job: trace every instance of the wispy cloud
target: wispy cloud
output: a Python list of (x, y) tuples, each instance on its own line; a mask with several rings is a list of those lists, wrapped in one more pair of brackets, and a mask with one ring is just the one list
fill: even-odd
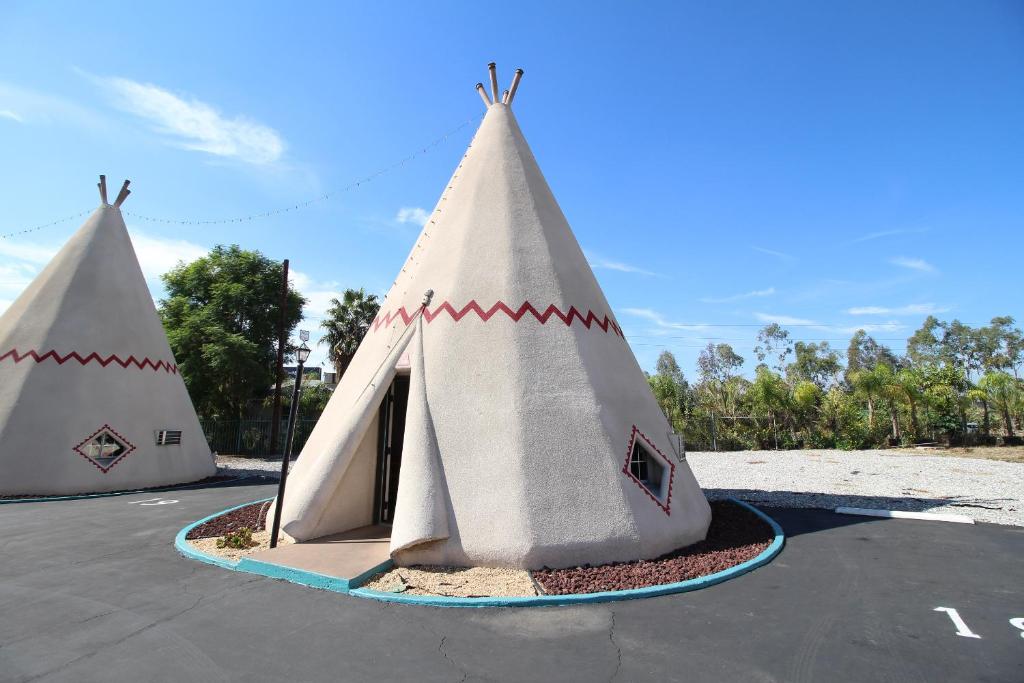
[(611, 270), (619, 272), (637, 274), (647, 276), (663, 278), (666, 277), (665, 275), (641, 268), (634, 265), (618, 261), (607, 259), (592, 252), (584, 250), (585, 256), (593, 269)]
[(927, 232), (927, 228), (919, 228), (917, 229), (900, 229), (872, 232), (842, 243), (845, 247), (851, 245), (897, 235), (912, 234), (919, 234)]
[(932, 303), (926, 303), (922, 304), (910, 304), (898, 307), (867, 306), (853, 307), (849, 308), (846, 312), (851, 315), (930, 315), (944, 312), (950, 309), (947, 307), (940, 307)]
[(758, 312), (754, 314), (756, 318), (762, 322), (769, 323), (777, 323), (780, 325), (805, 326), (815, 326), (819, 324), (814, 321), (807, 319), (787, 315), (769, 314)]
[(699, 331), (708, 329), (708, 325), (701, 323), (681, 323), (669, 321), (661, 314), (651, 309), (643, 308), (625, 308), (622, 313), (647, 320), (662, 330), (672, 330)]
[(396, 216), (396, 221), (401, 224), (409, 223), (421, 226), (425, 225), (429, 217), (429, 213), (425, 209), (418, 207), (401, 207)]
[(192, 97), (178, 95), (158, 86), (118, 77), (97, 77), (84, 74), (111, 94), (115, 106), (149, 122), (157, 132), (171, 138), (170, 143), (182, 148), (257, 165), (270, 164), (280, 160), (287, 145), (278, 132), (243, 115), (230, 117), (222, 115), (214, 106)]
[(750, 248), (753, 250), (785, 260), (795, 260), (796, 257), (787, 253), (779, 251), (751, 245)]
[(843, 334), (852, 334), (861, 329), (867, 332), (894, 332), (907, 328), (904, 324), (896, 320), (868, 324), (852, 325), (840, 325), (823, 323), (810, 319), (787, 315), (755, 313), (755, 318), (764, 323), (777, 323), (783, 326), (797, 326), (823, 332)]
[(105, 126), (105, 120), (95, 112), (65, 98), (26, 88), (7, 82), (0, 82), (0, 117), (27, 125), (42, 123), (66, 122), (81, 126), (93, 128)]
[(3, 257), (7, 264), (22, 262), (26, 262), (30, 264), (45, 264), (58, 252), (59, 246), (55, 245), (41, 244), (29, 242), (15, 242), (8, 240), (0, 240), (0, 257)]
[(208, 254), (208, 248), (182, 239), (168, 238), (151, 234), (133, 228), (129, 231), (135, 252), (146, 280), (157, 287), (162, 287), (160, 276), (176, 267), (180, 261), (188, 263)]
[(765, 289), (757, 290), (721, 297), (705, 297), (698, 299), (702, 302), (707, 303), (729, 303), (754, 298), (766, 297), (774, 295), (776, 291), (774, 287), (770, 287)]
[(937, 272), (936, 267), (921, 258), (903, 257), (893, 257), (889, 262), (895, 265), (905, 268), (921, 272)]
[(319, 326), (320, 321), (326, 314), (327, 309), (331, 307), (331, 299), (342, 298), (342, 288), (339, 282), (333, 281), (319, 281), (303, 272), (292, 270), (289, 275), (295, 287), (309, 300), (303, 310), (305, 318), (312, 320), (311, 324), (315, 327)]

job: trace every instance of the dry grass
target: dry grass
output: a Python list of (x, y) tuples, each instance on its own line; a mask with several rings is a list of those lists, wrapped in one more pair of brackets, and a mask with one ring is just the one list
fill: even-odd
[(908, 455), (919, 455), (943, 457), (955, 457), (981, 459), (1018, 463), (1024, 463), (1024, 446), (989, 446), (985, 447), (917, 448), (902, 448), (893, 450), (893, 454)]

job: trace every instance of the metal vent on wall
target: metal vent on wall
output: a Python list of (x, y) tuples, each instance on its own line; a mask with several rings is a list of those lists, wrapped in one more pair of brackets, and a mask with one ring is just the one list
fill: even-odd
[(156, 432), (156, 445), (160, 446), (173, 445), (180, 445), (182, 433), (180, 430), (160, 430)]

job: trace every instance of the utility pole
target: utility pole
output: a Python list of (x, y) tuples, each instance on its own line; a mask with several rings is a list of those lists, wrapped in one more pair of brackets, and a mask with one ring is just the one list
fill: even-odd
[(279, 305), (280, 313), (278, 336), (278, 347), (275, 371), (275, 389), (273, 401), (273, 407), (271, 431), (271, 453), (277, 453), (279, 438), (279, 429), (281, 418), (281, 406), (284, 353), (286, 342), (286, 315), (288, 287), (289, 260), (285, 259), (283, 263), (281, 296)]

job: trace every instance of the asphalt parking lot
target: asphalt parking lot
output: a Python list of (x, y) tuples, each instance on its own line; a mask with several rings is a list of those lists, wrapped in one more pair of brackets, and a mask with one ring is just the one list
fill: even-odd
[(693, 593), (592, 606), (509, 609), (450, 609), (378, 603), (218, 568), (185, 559), (173, 547), (174, 534), (186, 524), (227, 507), (273, 494), (270, 484), (245, 482), (225, 487), (82, 500), (0, 505), (0, 681), (509, 681), (851, 681), (1024, 681), (1024, 528), (841, 516), (824, 510), (768, 509), (788, 534), (785, 549), (771, 564), (734, 580)]

